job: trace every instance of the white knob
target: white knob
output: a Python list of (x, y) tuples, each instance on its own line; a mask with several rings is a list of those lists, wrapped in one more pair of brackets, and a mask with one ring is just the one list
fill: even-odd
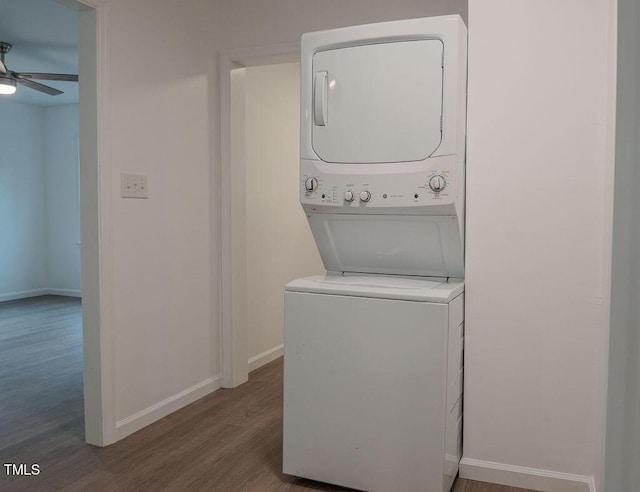
[(310, 177), (312, 178), (306, 178), (304, 182), (304, 186), (306, 190), (310, 192), (318, 188), (318, 180), (314, 177)]
[(370, 192), (366, 190), (365, 190), (361, 192), (360, 191), (359, 197), (361, 202), (367, 202), (370, 200), (371, 196)]
[(445, 178), (441, 175), (435, 175), (430, 178), (429, 182), (429, 186), (431, 190), (437, 193), (441, 191), (445, 188), (446, 184), (446, 182)]
[(344, 200), (348, 202), (352, 202), (354, 198), (354, 195), (352, 190), (346, 190), (344, 194)]

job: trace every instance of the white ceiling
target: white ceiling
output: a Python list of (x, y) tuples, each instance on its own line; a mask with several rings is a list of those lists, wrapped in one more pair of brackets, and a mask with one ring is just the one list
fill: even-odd
[[(0, 41), (10, 42), (14, 46), (4, 59), (8, 69), (18, 72), (45, 72), (78, 74), (77, 47), (77, 11), (59, 4), (52, 0), (0, 0)], [(62, 90), (64, 94), (52, 96), (19, 85), (16, 94), (9, 96), (0, 96), (0, 101), (7, 99), (18, 102), (42, 106), (74, 103), (78, 103), (78, 82), (37, 81), (44, 84)]]

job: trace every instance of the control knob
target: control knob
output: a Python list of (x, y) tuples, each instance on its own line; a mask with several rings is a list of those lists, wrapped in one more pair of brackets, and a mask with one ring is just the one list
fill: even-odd
[(367, 202), (369, 201), (371, 197), (371, 193), (369, 191), (365, 190), (361, 192), (360, 191), (359, 197), (361, 202)]
[(317, 178), (313, 177), (311, 177), (305, 179), (304, 184), (306, 191), (310, 192), (315, 190), (318, 186), (318, 182)]
[(344, 200), (347, 202), (352, 202), (354, 198), (354, 194), (352, 190), (346, 190), (344, 194)]
[(445, 187), (446, 186), (446, 182), (445, 178), (441, 175), (437, 174), (432, 176), (429, 181), (429, 185), (430, 189), (436, 193), (438, 193), (442, 191)]

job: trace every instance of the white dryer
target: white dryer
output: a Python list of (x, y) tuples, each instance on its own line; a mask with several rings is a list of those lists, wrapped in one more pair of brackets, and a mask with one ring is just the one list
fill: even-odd
[(449, 16), (389, 22), (305, 34), (302, 38), (301, 57), (301, 130), (300, 200), (327, 271), (464, 278), (464, 202), (466, 91), (466, 29), (460, 16)]
[(301, 130), (300, 199), (328, 275), (296, 280), (286, 285), (285, 302), (284, 446), (283, 469), (285, 473), (365, 490), (442, 492), (450, 490), (461, 456), (464, 236), (465, 117), (466, 113), (466, 28), (458, 15), (366, 25), (306, 34), (301, 39)]

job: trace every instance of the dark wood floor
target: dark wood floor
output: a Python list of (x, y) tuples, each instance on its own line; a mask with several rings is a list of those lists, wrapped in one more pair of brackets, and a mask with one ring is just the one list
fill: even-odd
[[(340, 488), (287, 476), (281, 473), (282, 419), (282, 358), (251, 373), (249, 382), (233, 390), (222, 389), (202, 399), (107, 448), (99, 448), (84, 444), (82, 390), (82, 373), (80, 303), (75, 299), (47, 296), (33, 299), (0, 304), (0, 463), (39, 464), (40, 475), (24, 477), (7, 476), (4, 469), (0, 469), (0, 490), (41, 491), (136, 491), (140, 490), (201, 491), (226, 491), (345, 490)], [(455, 492), (525, 492), (521, 489), (459, 479), (453, 487)]]

